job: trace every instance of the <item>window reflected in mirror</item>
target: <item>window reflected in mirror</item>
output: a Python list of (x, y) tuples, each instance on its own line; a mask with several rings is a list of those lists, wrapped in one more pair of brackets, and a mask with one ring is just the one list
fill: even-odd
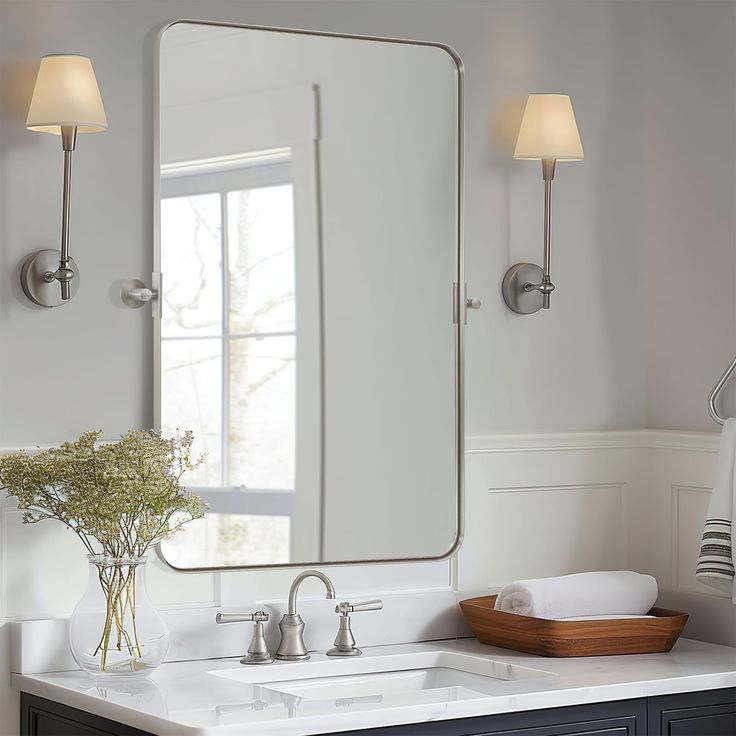
[(288, 151), (256, 153), (236, 167), (231, 160), (224, 171), (216, 161), (161, 172), (161, 262), (163, 271), (161, 341), (161, 427), (165, 435), (187, 427), (195, 432), (194, 454), (207, 460), (189, 475), (189, 487), (208, 503), (208, 515), (191, 531), (168, 544), (183, 567), (289, 563), (289, 539), (295, 480), (296, 332), (293, 188), (290, 180)]

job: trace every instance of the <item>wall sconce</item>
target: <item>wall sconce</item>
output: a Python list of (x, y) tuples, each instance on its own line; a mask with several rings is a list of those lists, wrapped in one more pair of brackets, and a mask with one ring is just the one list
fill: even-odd
[(42, 57), (35, 85), (26, 124), (27, 129), (61, 136), (64, 160), (61, 237), (61, 251), (51, 249), (41, 250), (29, 256), (24, 263), (21, 272), (22, 287), (27, 297), (36, 304), (47, 307), (55, 307), (67, 302), (76, 294), (79, 284), (79, 272), (69, 250), (69, 225), (72, 154), (75, 148), (77, 133), (92, 133), (107, 130), (107, 120), (93, 68), (89, 58), (77, 55), (50, 55)]
[(524, 160), (541, 160), (544, 185), (544, 244), (543, 267), (530, 263), (517, 263), (506, 272), (502, 285), (502, 294), (508, 308), (519, 314), (532, 314), (540, 309), (549, 309), (551, 293), (556, 289), (550, 278), (550, 231), (551, 187), (557, 162), (577, 161), (585, 158), (571, 102), (569, 96), (557, 94), (533, 94), (528, 97), (518, 136), (514, 158)]

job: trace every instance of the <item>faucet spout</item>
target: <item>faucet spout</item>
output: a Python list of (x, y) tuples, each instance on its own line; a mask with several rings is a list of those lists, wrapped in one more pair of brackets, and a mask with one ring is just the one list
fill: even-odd
[(307, 570), (298, 575), (294, 580), (290, 588), (288, 600), (288, 615), (295, 615), (297, 612), (296, 607), (298, 591), (301, 584), (306, 578), (315, 577), (321, 580), (324, 584), (326, 588), (326, 599), (335, 599), (336, 595), (334, 587), (329, 578), (323, 573), (317, 570)]
[(297, 597), (299, 588), (304, 579), (311, 577), (316, 577), (324, 583), (326, 590), (326, 599), (335, 599), (335, 590), (333, 584), (327, 576), (318, 570), (308, 570), (299, 574), (294, 580), (290, 588), (288, 600), (288, 612), (284, 614), (279, 624), (281, 639), (275, 655), (275, 659), (291, 661), (304, 660), (309, 659), (309, 653), (304, 641), (303, 635), (305, 624), (301, 617), (297, 612)]

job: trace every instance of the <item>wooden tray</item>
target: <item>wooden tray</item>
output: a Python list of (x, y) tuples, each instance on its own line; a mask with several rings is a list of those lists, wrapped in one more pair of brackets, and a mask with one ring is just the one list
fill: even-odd
[(483, 643), (534, 654), (555, 657), (575, 657), (668, 652), (678, 639), (688, 619), (687, 613), (653, 607), (648, 613), (656, 618), (646, 619), (616, 619), (585, 621), (568, 621), (541, 619), (493, 610), (497, 595), (468, 599), (460, 602), (460, 606), (477, 639)]

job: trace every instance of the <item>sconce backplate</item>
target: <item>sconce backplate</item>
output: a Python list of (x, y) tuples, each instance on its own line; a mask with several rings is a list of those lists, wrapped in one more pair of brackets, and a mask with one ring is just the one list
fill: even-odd
[(504, 300), (509, 309), (518, 314), (526, 315), (534, 313), (542, 309), (543, 297), (541, 292), (536, 290), (528, 291), (524, 288), (525, 284), (539, 284), (543, 277), (543, 269), (536, 264), (528, 263), (517, 263), (506, 272), (502, 284), (502, 292)]
[[(49, 308), (59, 306), (69, 302), (61, 300), (61, 285), (53, 276), (50, 280), (48, 274), (53, 274), (59, 269), (60, 250), (51, 249), (39, 250), (27, 258), (23, 264), (21, 272), (21, 282), (24, 293), (35, 304)], [(79, 270), (74, 260), (70, 258), (69, 267), (74, 273), (74, 277), (70, 283), (70, 298), (74, 298), (79, 288)]]

